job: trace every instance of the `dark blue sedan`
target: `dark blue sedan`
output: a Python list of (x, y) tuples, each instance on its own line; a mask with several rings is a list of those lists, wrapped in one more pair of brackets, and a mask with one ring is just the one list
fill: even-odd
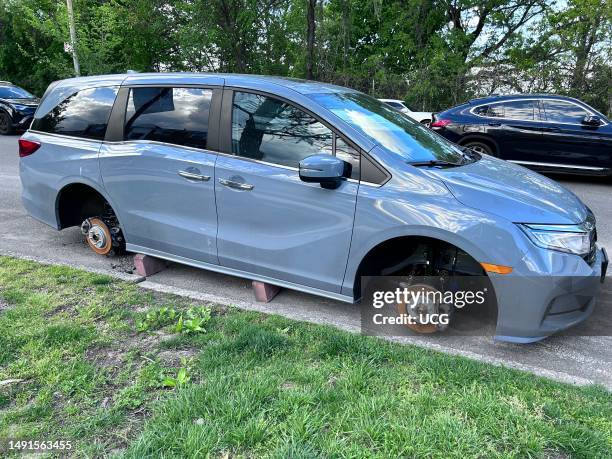
[(8, 82), (4, 82), (0, 81), (0, 135), (6, 135), (11, 134), (16, 130), (28, 130), (39, 102), (38, 98), (25, 90)]
[(474, 99), (435, 115), (430, 128), (448, 139), (478, 152), (498, 157), (541, 171), (596, 175), (612, 175), (612, 123), (604, 115), (583, 102), (574, 98), (550, 95), (506, 95)]

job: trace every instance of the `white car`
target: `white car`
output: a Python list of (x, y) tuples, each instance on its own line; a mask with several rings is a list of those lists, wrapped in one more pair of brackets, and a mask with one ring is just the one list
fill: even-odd
[(432, 116), (432, 112), (420, 112), (412, 111), (403, 101), (394, 99), (378, 99), (395, 109), (407, 115), (413, 119), (419, 122), (427, 125), (431, 122)]

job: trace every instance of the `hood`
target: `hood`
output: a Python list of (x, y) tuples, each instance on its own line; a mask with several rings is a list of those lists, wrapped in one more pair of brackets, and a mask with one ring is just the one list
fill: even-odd
[(479, 161), (460, 167), (444, 169), (432, 169), (428, 171), (444, 181), (453, 195), (464, 205), (505, 218), (515, 223), (552, 224), (575, 224), (583, 222), (587, 216), (587, 208), (573, 193), (551, 179), (518, 165), (484, 155)]
[(35, 98), (13, 98), (9, 99), (5, 98), (1, 98), (0, 101), (7, 102), (7, 103), (16, 104), (35, 107), (39, 105), (39, 99)]

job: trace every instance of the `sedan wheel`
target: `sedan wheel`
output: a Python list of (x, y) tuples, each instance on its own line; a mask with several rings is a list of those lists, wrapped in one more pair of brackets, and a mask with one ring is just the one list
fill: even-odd
[(463, 146), (469, 148), (477, 153), (491, 155), (495, 156), (493, 151), (491, 147), (488, 145), (484, 143), (478, 142), (470, 142), (463, 144)]
[(12, 133), (12, 124), (10, 116), (5, 112), (0, 112), (0, 135), (7, 135)]

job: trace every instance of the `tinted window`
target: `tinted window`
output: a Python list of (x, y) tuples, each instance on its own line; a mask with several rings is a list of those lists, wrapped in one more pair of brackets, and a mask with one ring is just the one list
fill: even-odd
[(504, 116), (504, 108), (503, 104), (493, 104), (489, 106), (488, 107), (488, 108), (486, 116), (491, 117), (498, 117), (503, 118)]
[(400, 109), (405, 108), (402, 105), (402, 104), (395, 102), (384, 102), (391, 106), (395, 108)]
[(104, 138), (109, 117), (117, 92), (117, 87), (101, 87), (82, 90), (65, 99), (49, 112), (41, 116), (39, 113), (32, 123), (32, 129), (39, 131), (100, 140)]
[(21, 88), (14, 86), (8, 86), (4, 87), (0, 87), (0, 98), (10, 99), (25, 98), (34, 98), (34, 96), (25, 90)]
[(550, 121), (565, 123), (571, 123), (580, 124), (584, 118), (588, 113), (586, 110), (578, 106), (568, 102), (557, 100), (543, 100), (544, 109), (545, 111), (547, 120)]
[(126, 113), (126, 123), (124, 133), (126, 140), (148, 140), (205, 149), (207, 145), (209, 110), (212, 97), (212, 90), (197, 88), (149, 88), (134, 88), (130, 90)]
[(308, 156), (320, 153), (332, 154), (333, 136), (330, 130), (310, 115), (285, 102), (265, 96), (247, 93), (236, 92), (234, 96), (232, 115), (232, 151), (240, 156), (292, 167), (298, 167), (299, 161)]
[(526, 120), (534, 120), (534, 100), (522, 100), (509, 102), (504, 103), (504, 118)]
[(488, 111), (489, 107), (488, 105), (484, 105), (482, 106), (476, 107), (473, 109), (473, 113), (480, 116), (487, 116)]
[(335, 136), (336, 140), (335, 155), (339, 158), (351, 164), (351, 173), (350, 177), (354, 179), (358, 180), (360, 176), (360, 152), (348, 144), (345, 140), (338, 136)]

